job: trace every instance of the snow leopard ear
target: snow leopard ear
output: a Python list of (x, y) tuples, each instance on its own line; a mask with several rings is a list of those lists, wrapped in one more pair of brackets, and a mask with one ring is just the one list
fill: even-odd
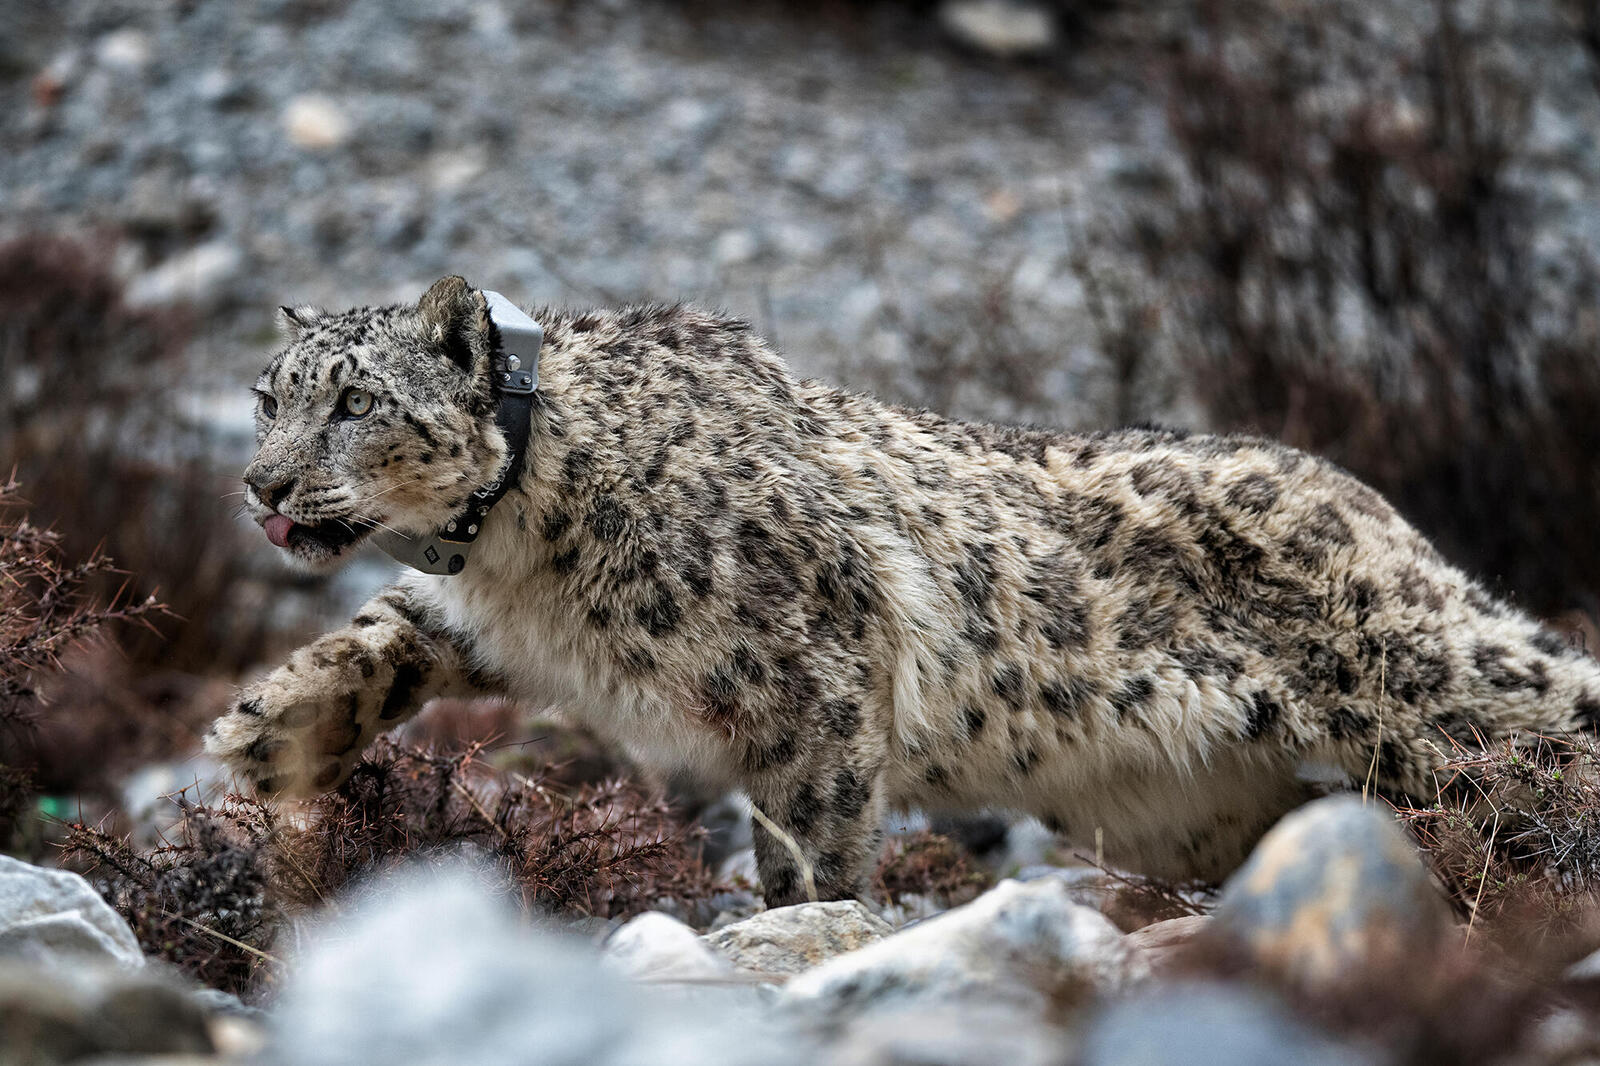
[(441, 348), (445, 356), (463, 372), (472, 375), (487, 373), (490, 350), (489, 322), (486, 299), (481, 292), (472, 288), (461, 276), (449, 276), (439, 280), (421, 297), (417, 309), (427, 338)]
[(276, 318), (278, 329), (287, 341), (291, 343), (298, 341), (304, 334), (324, 313), (310, 305), (300, 305), (295, 307), (279, 306)]

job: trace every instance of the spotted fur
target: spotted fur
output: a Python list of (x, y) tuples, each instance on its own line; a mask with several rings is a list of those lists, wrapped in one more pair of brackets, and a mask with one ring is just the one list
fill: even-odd
[[(1329, 464), (1263, 440), (1137, 430), (1081, 435), (963, 423), (795, 378), (744, 323), (684, 308), (636, 308), (615, 312), (537, 312), (547, 336), (522, 483), (490, 514), (467, 572), (451, 579), (411, 574), (256, 686), (215, 727), (208, 748), (263, 788), (301, 794), (336, 786), (368, 740), (441, 693), (495, 692), (559, 705), (645, 762), (740, 787), (799, 843), (825, 898), (862, 890), (886, 806), (1031, 811), (1077, 843), (1099, 840), (1110, 860), (1162, 875), (1220, 878), (1268, 825), (1303, 798), (1308, 764), (1421, 795), (1449, 748), (1529, 731), (1589, 730), (1600, 713), (1600, 666), (1448, 565), (1379, 495)], [(486, 361), (496, 341), (480, 295), (455, 277), (436, 284), (417, 306), (292, 315), (293, 339), (259, 383), (279, 401), (249, 475), (252, 483), (295, 481), (277, 508), (298, 522), (435, 528), (503, 458)], [(789, 852), (759, 830), (756, 855), (769, 904), (800, 899), (803, 881)], [(378, 402), (364, 420), (330, 420), (340, 388), (370, 387)], [(325, 564), (348, 548), (291, 540), (291, 552)], [(258, 519), (273, 512), (252, 490)]]

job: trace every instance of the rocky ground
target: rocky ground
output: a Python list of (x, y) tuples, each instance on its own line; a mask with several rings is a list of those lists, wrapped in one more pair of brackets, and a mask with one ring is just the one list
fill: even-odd
[[(67, 0), (49, 5), (0, 0), (0, 239), (69, 232), (107, 263), (132, 309), (174, 309), (199, 325), (170, 393), (206, 432), (205, 462), (232, 485), (251, 434), (245, 384), (273, 343), (269, 310), (280, 303), (411, 300), (437, 275), (458, 271), (527, 305), (685, 299), (723, 306), (756, 322), (798, 368), (962, 415), (1087, 426), (1157, 417), (1197, 421), (1167, 363), (1186, 289), (1150, 275), (1136, 251), (1194, 191), (1170, 131), (1169, 58), (1203, 50), (1193, 3), (1171, 0), (1087, 6), (1046, 2), (842, 3), (463, 0), (402, 6), (377, 0)], [(1502, 853), (1465, 847), (1443, 894), (1381, 808), (1330, 800), (1291, 817), (1219, 894), (1140, 887), (1055, 853), (1042, 826), (955, 826), (990, 865), (977, 899), (902, 886), (877, 900), (761, 911), (751, 891), (747, 823), (729, 799), (706, 808), (718, 892), (690, 900), (664, 896), (636, 918), (530, 923), (490, 902), (515, 893), (481, 868), (376, 875), (363, 894), (316, 899), (270, 939), (228, 945), (275, 976), (254, 1006), (168, 972), (147, 932), (169, 926), (222, 944), (228, 907), (131, 916), (147, 942), (95, 890), (78, 876), (0, 858), (0, 1062), (438, 1062), (709, 1063), (1596, 1062), (1597, 960), (1568, 969), (1570, 950), (1503, 955), (1507, 935), (1460, 922), (1544, 868), (1538, 855), (1501, 877)], [(1581, 4), (1263, 3), (1300, 59), (1326, 51), (1338, 75), (1305, 91), (1315, 108), (1347, 106), (1352, 82), (1396, 104), (1385, 116), (1406, 132), (1416, 71), (1404, 65), (1446, 9), (1474, 30), (1500, 19), (1480, 73), (1526, 86), (1509, 180), (1526, 193), (1540, 297), (1594, 320), (1592, 298), (1566, 265), (1600, 253), (1600, 65), (1572, 32)], [(184, 756), (195, 738), (165, 728), (163, 756), (123, 779), (121, 815), (148, 849), (170, 823), (174, 794), (213, 770)], [(284, 616), (285, 631), (356, 601), (388, 571), (368, 567), (296, 612), (273, 557), (256, 536), (237, 548), (261, 563), (217, 609)], [(1150, 310), (1154, 377), (1129, 374), (1094, 307), (1096, 280)], [(1295, 36), (1311, 8), (1356, 11), (1354, 44)], [(222, 539), (228, 506), (182, 514)], [(1435, 874), (1452, 824), (1429, 825)], [(84, 808), (79, 796), (46, 795), (52, 815)], [(490, 735), (480, 708), (455, 741)], [(162, 890), (190, 902), (180, 864)], [(100, 351), (46, 352), (93, 368)], [(474, 846), (492, 846), (496, 825), (484, 817)], [(1486, 822), (1453, 828), (1478, 847)]]
[(583, 1063), (589, 1066), (654, 1063), (1013, 1064), (1524, 1062), (1590, 1062), (1600, 1051), (1588, 993), (1597, 962), (1586, 959), (1529, 994), (1493, 956), (1473, 952), (1471, 927), (1456, 924), (1410, 842), (1381, 806), (1345, 796), (1318, 801), (1285, 818), (1216, 897), (1186, 916), (1117, 925), (1105, 914), (1113, 883), (1064, 869), (1037, 870), (1028, 880), (1004, 880), (971, 902), (926, 918), (889, 921), (864, 902), (805, 903), (718, 923), (705, 932), (656, 912), (586, 935), (559, 923), (530, 926), (495, 903), (493, 876), (469, 865), (437, 867), (388, 878), (323, 911), (286, 960), (277, 998), (264, 1010), (186, 983), (144, 957), (127, 925), (80, 877), (0, 858), (0, 1054), (7, 1062), (148, 1064)]
[[(1022, 399), (977, 381), (938, 399), (966, 414), (1098, 423), (1106, 374), (1075, 261), (1102, 229), (1126, 243), (1128, 215), (1177, 196), (1184, 178), (1167, 128), (1167, 55), (1195, 35), (1192, 4), (1164, 0), (1098, 5), (979, 2), (804, 5), (476, 0), (398, 6), (375, 0), (281, 0), (260, 4), (70, 0), (47, 8), (11, 3), (0, 58), (6, 106), (0, 109), (0, 234), (59, 229), (105, 231), (137, 303), (195, 301), (207, 311), (197, 370), (232, 394), (271, 341), (267, 310), (283, 301), (356, 302), (412, 298), (434, 277), (457, 271), (528, 304), (690, 299), (723, 306), (756, 322), (800, 367), (927, 399), (928, 390), (908, 377), (922, 325), (954, 335), (989, 301), (1001, 301), (1045, 380)], [(1496, 20), (1516, 76), (1534, 84), (1520, 175), (1539, 197), (1551, 256), (1567, 245), (1600, 250), (1600, 119), (1590, 66), (1562, 4), (1456, 5), (1465, 24)], [(1369, 33), (1355, 76), (1380, 79), (1433, 24), (1434, 5), (1394, 0), (1365, 7)], [(1266, 4), (1283, 34), (1293, 33), (1294, 5)]]
[[(376, 0), (253, 5), (71, 1), (48, 17), (17, 15), (36, 31), (7, 43), (16, 77), (0, 125), (15, 150), (0, 161), (5, 230), (105, 226), (130, 239), (117, 247), (137, 301), (197, 300), (209, 310), (204, 350), (220, 386), (234, 389), (268, 342), (266, 310), (289, 299), (343, 304), (415, 297), (434, 277), (456, 271), (529, 304), (691, 299), (725, 307), (758, 323), (806, 372), (843, 371), (907, 357), (885, 308), (922, 320), (1013, 277), (1032, 330), (1053, 334), (1062, 354), (1052, 392), (1064, 397), (1090, 365), (1082, 300), (1070, 266), (1069, 208), (1148, 174), (1164, 139), (1159, 103), (1136, 69), (1108, 82), (1093, 63), (1076, 73), (1058, 56), (1013, 63), (953, 44), (932, 14), (892, 4), (836, 5), (820, 19), (803, 5), (455, 2), (401, 7)], [(1047, 22), (1045, 41), (1055, 51), (1070, 46)]]

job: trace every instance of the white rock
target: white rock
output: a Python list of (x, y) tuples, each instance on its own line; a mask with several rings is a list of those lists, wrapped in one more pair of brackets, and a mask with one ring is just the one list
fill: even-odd
[(1046, 1004), (1093, 990), (1107, 994), (1148, 976), (1149, 966), (1102, 914), (1072, 902), (1065, 886), (1052, 879), (1025, 883), (1007, 880), (971, 903), (912, 926), (888, 938), (824, 964), (789, 981), (781, 1001), (791, 1008), (842, 1016), (890, 1005), (930, 1002), (1001, 1002), (1043, 1011)]
[(759, 239), (747, 229), (726, 230), (716, 238), (713, 247), (713, 254), (720, 265), (729, 266), (746, 263), (755, 258), (760, 249)]
[(870, 1013), (854, 1021), (837, 1037), (829, 1066), (1061, 1066), (1066, 1043), (1061, 1032), (1013, 1007), (990, 1004), (950, 1009), (947, 1005)]
[(240, 273), (244, 258), (238, 247), (227, 240), (219, 239), (196, 247), (187, 252), (177, 255), (133, 279), (128, 286), (125, 298), (128, 305), (139, 308), (187, 303), (203, 306), (210, 305), (223, 294), (226, 285)]
[(9, 958), (49, 967), (71, 968), (80, 966), (86, 958), (130, 969), (142, 967), (146, 960), (130, 927), (81, 876), (71, 872), (38, 867), (7, 856), (0, 856), (0, 959)]
[(1042, 7), (1013, 0), (947, 0), (939, 8), (939, 19), (944, 29), (963, 44), (997, 56), (1011, 56), (1035, 54), (1048, 50), (1055, 42), (1055, 25), (1051, 14)]
[(888, 936), (893, 929), (857, 900), (797, 904), (765, 911), (705, 935), (704, 942), (741, 969), (764, 973), (791, 975), (801, 973), (827, 960), (855, 951)]
[(487, 170), (489, 163), (487, 155), (480, 147), (435, 153), (429, 163), (429, 182), (434, 191), (441, 193), (454, 193), (462, 189), (478, 178)]
[(130, 72), (142, 71), (149, 64), (152, 49), (148, 35), (136, 29), (120, 29), (106, 34), (97, 41), (95, 47), (95, 56), (98, 62), (107, 67)]
[(1565, 978), (1570, 981), (1592, 982), (1600, 981), (1600, 951), (1596, 951), (1573, 963), (1565, 972)]
[(731, 853), (718, 868), (718, 879), (724, 882), (733, 883), (741, 879), (751, 885), (758, 883), (759, 875), (753, 847), (746, 847)]
[(731, 965), (711, 950), (690, 927), (674, 918), (657, 912), (648, 912), (631, 920), (616, 930), (605, 942), (603, 958), (608, 967), (632, 979), (650, 981), (688, 981), (726, 977), (732, 973)]
[(352, 124), (344, 110), (331, 98), (318, 94), (303, 94), (290, 100), (284, 110), (282, 121), (291, 142), (302, 148), (318, 151), (328, 150), (342, 145), (352, 133)]
[(495, 898), (504, 891), (476, 872), (387, 874), (378, 894), (358, 903), (341, 921), (306, 931), (309, 952), (292, 964), (269, 1022), (269, 1045), (257, 1062), (287, 1066), (447, 1066), (470, 1063), (476, 1066), (626, 1066), (678, 1062), (724, 1066), (799, 1063), (815, 1059), (808, 1041), (738, 1009), (692, 1009), (699, 1001), (654, 994), (658, 989), (631, 984), (603, 965), (593, 949), (577, 939), (535, 932)]

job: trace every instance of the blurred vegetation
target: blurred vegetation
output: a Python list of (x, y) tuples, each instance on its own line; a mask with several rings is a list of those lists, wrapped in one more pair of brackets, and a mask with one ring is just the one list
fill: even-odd
[(483, 744), (438, 748), (405, 745), (382, 738), (343, 787), (312, 802), (303, 817), (287, 818), (260, 801), (230, 795), (212, 807), (185, 803), (169, 842), (153, 849), (81, 822), (70, 827), (66, 861), (83, 870), (130, 923), (148, 953), (166, 959), (209, 985), (257, 999), (269, 993), (277, 974), (276, 941), (296, 915), (332, 900), (359, 881), (407, 863), (449, 860), (468, 853), (486, 857), (504, 874), (521, 907), (534, 916), (625, 918), (660, 905), (663, 898), (689, 905), (722, 888), (699, 857), (699, 832), (650, 787), (618, 778), (573, 784), (556, 763), (530, 776), (494, 770), (483, 759)]
[(1452, 559), (1542, 616), (1577, 608), (1600, 617), (1600, 557), (1592, 549), (1600, 506), (1600, 262), (1575, 252), (1569, 277), (1548, 277), (1535, 255), (1535, 203), (1514, 172), (1530, 124), (1530, 71), (1507, 62), (1493, 3), (1465, 23), (1465, 8), (1452, 0), (1435, 3), (1435, 26), (1412, 54), (1374, 37), (1361, 3), (1320, 3), (1292, 24), (1272, 3), (1204, 4), (1201, 28), (1176, 59), (1169, 121), (1194, 183), (1152, 258), (1170, 296), (1182, 374), (1214, 427), (1269, 435), (1336, 461), (1382, 491)]
[(172, 613), (156, 633), (124, 639), (123, 647), (134, 662), (174, 671), (230, 674), (259, 660), (270, 625), (259, 596), (248, 595), (249, 576), (226, 502), (238, 478), (213, 472), (214, 443), (206, 426), (184, 410), (183, 357), (193, 332), (193, 316), (183, 308), (133, 309), (125, 303), (122, 285), (111, 272), (112, 241), (39, 236), (0, 243), (0, 469), (13, 469), (33, 495), (34, 518), (56, 530), (69, 557), (85, 557), (102, 546), (127, 571), (135, 593), (158, 592)]
[(151, 623), (164, 609), (153, 597), (136, 598), (120, 583), (109, 596), (96, 596), (95, 586), (121, 580), (109, 557), (97, 550), (76, 561), (64, 551), (60, 534), (32, 523), (22, 509), (16, 480), (0, 483), (0, 848), (36, 850), (34, 843), (20, 839), (34, 824), (23, 815), (30, 813), (39, 787), (37, 762), (32, 756), (45, 707), (42, 689), (66, 656), (106, 636), (106, 629), (119, 623)]

